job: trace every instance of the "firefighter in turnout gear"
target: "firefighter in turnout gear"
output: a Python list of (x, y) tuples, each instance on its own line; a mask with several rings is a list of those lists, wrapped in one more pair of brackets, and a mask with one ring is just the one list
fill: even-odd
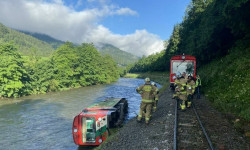
[(157, 92), (157, 88), (156, 87), (151, 85), (150, 80), (149, 78), (145, 78), (145, 84), (140, 86), (135, 90), (141, 95), (142, 99), (141, 101), (139, 114), (137, 120), (139, 122), (141, 122), (143, 113), (146, 109), (145, 117), (145, 120), (146, 124), (149, 124), (150, 117), (153, 104), (154, 104), (154, 99)]
[(156, 93), (154, 99), (155, 100), (153, 104), (153, 112), (155, 112), (156, 111), (159, 98), (159, 94), (158, 96), (159, 92), (159, 91), (155, 82), (152, 82), (152, 85), (156, 87)]
[(175, 79), (174, 83), (175, 91), (175, 95), (174, 93), (172, 99), (174, 99), (178, 97), (180, 93), (178, 91), (179, 88), (178, 85), (180, 86), (180, 80), (181, 74), (179, 72), (176, 74), (177, 78), (176, 79), (174, 78)]
[(185, 110), (186, 108), (187, 94), (187, 86), (186, 79), (182, 76), (179, 80), (178, 88), (176, 90), (179, 92), (178, 97), (181, 101), (180, 108), (181, 106), (181, 110)]
[(188, 108), (191, 107), (191, 100), (192, 100), (195, 89), (196, 86), (194, 81), (192, 75), (190, 75), (188, 76), (187, 87), (187, 106)]

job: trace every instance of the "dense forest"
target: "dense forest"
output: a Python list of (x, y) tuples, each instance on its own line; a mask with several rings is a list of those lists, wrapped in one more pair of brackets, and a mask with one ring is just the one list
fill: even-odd
[(79, 45), (74, 43), (61, 41), (44, 34), (27, 32), (28, 31), (17, 31), (0, 24), (0, 62), (1, 60), (0, 69), (0, 97), (19, 97), (24, 95), (44, 93), (63, 90), (83, 86), (87, 86), (97, 84), (109, 83), (115, 81), (126, 73), (125, 66), (138, 60), (138, 57), (120, 50), (117, 48), (109, 44), (103, 44), (99, 52), (93, 44), (84, 43)]
[(34, 55), (28, 56), (22, 56), (18, 51), (18, 50), (13, 43), (0, 43), (0, 97), (17, 97), (25, 95), (33, 94), (44, 93), (52, 91), (56, 91), (83, 86), (98, 84), (109, 83), (115, 81), (119, 78), (119, 74), (117, 65), (111, 57), (107, 55), (103, 56), (97, 51), (93, 44), (84, 43), (79, 46), (75, 46), (73, 43), (67, 42), (61, 46), (49, 57), (42, 57)]
[(203, 87), (203, 91), (208, 98), (212, 101), (214, 105), (223, 112), (231, 113), (244, 119), (250, 121), (250, 99), (249, 101), (250, 93), (250, 22), (250, 0), (192, 0), (186, 11), (185, 16), (180, 24), (176, 24), (174, 28), (165, 50), (160, 53), (145, 57), (129, 67), (130, 72), (163, 71), (169, 70), (169, 61), (172, 56), (186, 54), (195, 56), (197, 58), (198, 72), (201, 75)]

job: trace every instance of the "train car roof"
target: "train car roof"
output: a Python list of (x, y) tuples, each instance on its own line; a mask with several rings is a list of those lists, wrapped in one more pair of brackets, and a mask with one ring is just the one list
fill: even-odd
[(102, 110), (106, 110), (115, 109), (115, 105), (116, 105), (124, 98), (108, 98), (103, 101), (98, 102), (92, 105), (91, 105), (83, 110), (84, 111)]
[[(171, 60), (196, 60), (196, 57), (189, 55), (175, 55), (177, 56), (173, 56), (172, 55)], [(185, 56), (184, 58), (182, 57)]]
[(101, 101), (92, 105), (86, 108), (91, 109), (94, 108), (92, 109), (99, 108), (112, 108), (118, 103), (120, 103), (118, 102), (122, 99), (120, 98), (109, 98), (107, 99), (103, 100), (105, 101)]
[(116, 111), (115, 105), (116, 105), (123, 99), (121, 98), (109, 98), (102, 101), (98, 102), (84, 109), (80, 114), (81, 115), (101, 115), (105, 114), (109, 111), (111, 110), (112, 111)]

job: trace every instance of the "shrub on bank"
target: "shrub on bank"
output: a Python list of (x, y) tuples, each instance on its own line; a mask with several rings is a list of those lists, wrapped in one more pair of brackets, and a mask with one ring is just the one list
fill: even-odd
[(203, 90), (208, 98), (214, 105), (216, 107), (223, 112), (227, 113), (231, 113), (246, 120), (246, 121), (250, 121), (250, 98), (249, 100), (250, 94), (250, 47), (246, 48), (243, 44), (239, 43), (233, 49), (232, 47), (230, 54), (220, 59), (216, 60), (211, 63), (200, 68), (199, 71), (202, 81)]

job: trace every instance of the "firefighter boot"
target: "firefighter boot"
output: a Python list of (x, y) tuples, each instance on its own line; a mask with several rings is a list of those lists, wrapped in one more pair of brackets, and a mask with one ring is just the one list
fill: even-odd
[(186, 101), (182, 100), (182, 104), (180, 104), (181, 109), (183, 112), (186, 108)]
[(150, 118), (145, 118), (145, 121), (146, 125), (149, 125), (149, 122)]
[(187, 107), (190, 108), (191, 106), (191, 102), (188, 102)]
[(183, 112), (186, 108), (186, 105), (184, 104), (180, 104), (180, 107)]
[(138, 115), (137, 120), (138, 123), (141, 123), (142, 116)]

